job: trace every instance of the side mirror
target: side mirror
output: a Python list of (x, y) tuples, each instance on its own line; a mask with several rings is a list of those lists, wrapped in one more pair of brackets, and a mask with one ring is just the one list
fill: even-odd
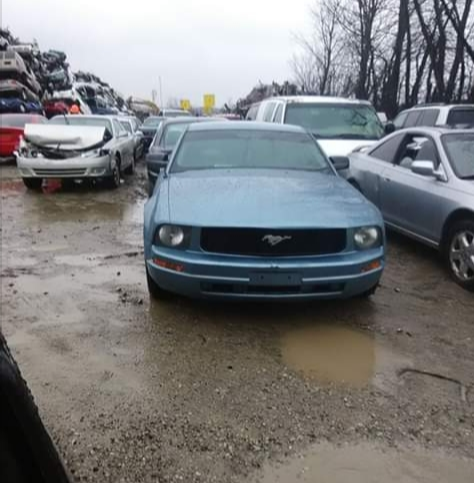
[(334, 156), (330, 157), (330, 159), (334, 167), (337, 171), (344, 170), (349, 168), (350, 164), (349, 158), (345, 156)]
[(389, 121), (390, 122), (385, 123), (384, 130), (386, 135), (392, 134), (392, 133), (396, 131), (396, 127), (393, 122)]
[(413, 173), (428, 177), (436, 177), (435, 167), (433, 162), (431, 161), (416, 160), (412, 162), (411, 166), (411, 170)]

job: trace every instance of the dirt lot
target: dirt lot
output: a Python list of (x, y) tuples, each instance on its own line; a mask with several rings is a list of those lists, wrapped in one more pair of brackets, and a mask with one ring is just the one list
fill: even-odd
[(150, 303), (147, 293), (142, 252), (142, 209), (146, 198), (143, 167), (116, 192), (88, 187), (28, 194), (11, 166), (1, 168), (1, 325), (34, 395), (46, 424), (77, 480), (97, 483), (200, 482), (381, 482), (472, 482), (474, 446), (474, 297), (450, 282), (434, 251), (390, 234), (387, 266), (381, 288), (371, 300), (290, 305), (215, 304), (176, 299), (163, 303)]

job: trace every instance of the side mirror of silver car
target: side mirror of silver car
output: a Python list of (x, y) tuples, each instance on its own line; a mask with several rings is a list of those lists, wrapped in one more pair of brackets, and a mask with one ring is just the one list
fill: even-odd
[(412, 162), (411, 166), (411, 170), (413, 173), (421, 175), (427, 177), (433, 177), (440, 181), (446, 181), (446, 176), (442, 170), (437, 170), (433, 162), (428, 160), (417, 160)]
[(344, 170), (348, 169), (350, 166), (350, 162), (348, 157), (346, 156), (333, 156), (329, 158), (334, 167), (337, 171)]

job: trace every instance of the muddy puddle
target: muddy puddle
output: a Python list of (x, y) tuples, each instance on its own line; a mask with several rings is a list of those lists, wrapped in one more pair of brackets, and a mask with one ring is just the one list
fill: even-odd
[(349, 446), (337, 447), (327, 444), (316, 445), (308, 454), (294, 459), (278, 467), (268, 466), (264, 469), (263, 477), (257, 477), (251, 482), (268, 483), (424, 483), (472, 483), (474, 472), (474, 460), (456, 458), (439, 451), (430, 451), (417, 447), (398, 449), (385, 449), (366, 443)]
[(282, 337), (282, 355), (284, 363), (305, 377), (316, 380), (324, 384), (334, 383), (339, 384), (345, 384), (355, 387), (363, 387), (372, 381), (376, 368), (376, 341), (372, 335), (343, 326), (329, 325), (304, 326), (288, 332)]

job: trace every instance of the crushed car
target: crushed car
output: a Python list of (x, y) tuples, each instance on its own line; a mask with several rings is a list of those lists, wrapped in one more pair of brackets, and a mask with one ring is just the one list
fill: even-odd
[(49, 178), (67, 180), (102, 179), (109, 188), (114, 189), (120, 186), (122, 173), (133, 174), (135, 169), (134, 150), (134, 141), (115, 118), (103, 116), (79, 116), (59, 116), (53, 119), (47, 124), (26, 124), (23, 139), (20, 143), (17, 159), (18, 170), (26, 187), (32, 190), (38, 190), (42, 188), (43, 180)]

